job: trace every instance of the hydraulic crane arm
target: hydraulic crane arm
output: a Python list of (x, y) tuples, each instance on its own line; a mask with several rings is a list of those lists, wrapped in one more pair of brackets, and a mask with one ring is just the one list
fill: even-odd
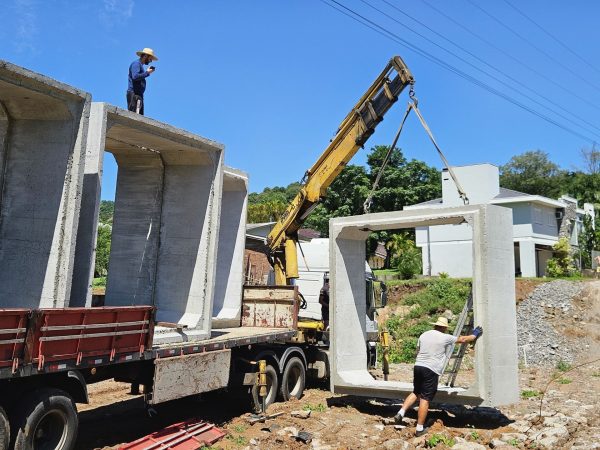
[(291, 280), (298, 277), (296, 246), (298, 230), (319, 201), (326, 195), (326, 190), (350, 160), (374, 132), (377, 124), (383, 120), (383, 116), (397, 100), (399, 95), (405, 87), (414, 83), (412, 75), (400, 56), (395, 56), (342, 122), (331, 142), (317, 161), (306, 173), (304, 178), (305, 182), (300, 191), (287, 208), (268, 236), (267, 241), (270, 257), (275, 273), (275, 281), (277, 285), (289, 284)]

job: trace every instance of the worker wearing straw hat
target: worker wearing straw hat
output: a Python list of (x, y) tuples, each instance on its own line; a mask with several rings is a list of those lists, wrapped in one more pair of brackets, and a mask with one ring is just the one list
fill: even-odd
[(413, 393), (409, 394), (395, 418), (398, 423), (402, 422), (406, 412), (418, 399), (419, 403), (416, 436), (420, 436), (428, 431), (424, 426), (430, 403), (437, 392), (439, 378), (442, 374), (447, 353), (455, 343), (466, 343), (475, 341), (483, 332), (482, 327), (477, 327), (468, 335), (455, 337), (446, 333), (449, 324), (447, 317), (439, 317), (437, 321), (430, 324), (435, 328), (421, 334), (418, 340), (418, 353), (414, 368)]
[(154, 61), (159, 61), (151, 48), (146, 48), (136, 52), (139, 58), (132, 62), (129, 68), (128, 81), (127, 100), (128, 110), (144, 115), (144, 94), (146, 87), (146, 78), (152, 74), (155, 70), (155, 66), (149, 66), (147, 70), (143, 67)]

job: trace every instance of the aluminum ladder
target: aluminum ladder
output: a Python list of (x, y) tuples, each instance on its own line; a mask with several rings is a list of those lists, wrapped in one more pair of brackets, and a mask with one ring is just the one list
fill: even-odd
[[(443, 376), (447, 376), (445, 384), (447, 386), (453, 387), (469, 343), (456, 344), (447, 351), (443, 372)], [(459, 316), (453, 335), (457, 337), (470, 331), (473, 327), (474, 322), (473, 309), (473, 296), (472, 290)], [(451, 360), (452, 362), (450, 370), (446, 372), (447, 367)]]

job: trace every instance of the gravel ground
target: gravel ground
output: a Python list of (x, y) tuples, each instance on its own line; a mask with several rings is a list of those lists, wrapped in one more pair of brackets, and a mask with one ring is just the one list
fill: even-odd
[(571, 364), (575, 357), (575, 351), (566, 339), (555, 330), (550, 322), (553, 317), (557, 315), (566, 316), (572, 309), (572, 299), (582, 292), (585, 284), (558, 280), (552, 282), (539, 285), (526, 299), (519, 303), (517, 310), (517, 324), (519, 355), (521, 361), (529, 366), (555, 367), (560, 360)]

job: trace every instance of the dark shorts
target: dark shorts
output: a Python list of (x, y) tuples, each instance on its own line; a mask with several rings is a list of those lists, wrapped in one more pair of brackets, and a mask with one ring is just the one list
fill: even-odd
[(413, 382), (414, 386), (413, 393), (418, 396), (418, 397), (428, 401), (432, 401), (437, 392), (439, 377), (437, 374), (428, 368), (421, 366), (414, 366), (413, 372), (414, 374), (414, 378)]
[(127, 99), (128, 110), (133, 112), (137, 112), (142, 115), (144, 115), (144, 103), (143, 96), (136, 95), (131, 91), (127, 91), (126, 99)]

